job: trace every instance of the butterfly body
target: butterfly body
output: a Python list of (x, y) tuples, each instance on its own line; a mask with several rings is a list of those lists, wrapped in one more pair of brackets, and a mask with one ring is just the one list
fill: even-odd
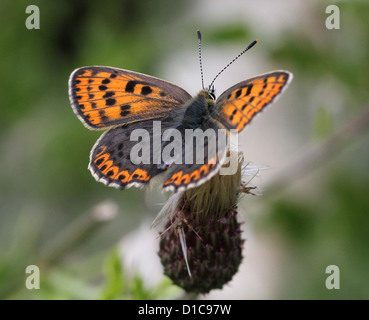
[(208, 91), (203, 89), (195, 98), (193, 98), (187, 103), (183, 107), (184, 111), (183, 116), (181, 122), (193, 128), (199, 127), (203, 122), (209, 120), (213, 116), (214, 110), (214, 100), (212, 100)]
[[(277, 71), (258, 76), (241, 82), (225, 91), (215, 101), (212, 90), (201, 90), (197, 96), (193, 97), (181, 88), (163, 80), (136, 72), (109, 67), (92, 66), (76, 69), (71, 75), (69, 81), (69, 95), (73, 111), (87, 128), (97, 130), (107, 130), (96, 143), (91, 152), (89, 168), (96, 180), (120, 189), (125, 189), (132, 186), (142, 187), (148, 185), (152, 178), (162, 173), (167, 173), (162, 189), (177, 191), (196, 186), (211, 178), (219, 170), (225, 150), (214, 149), (207, 140), (204, 149), (204, 153), (212, 151), (215, 156), (205, 158), (205, 161), (196, 163), (186, 163), (185, 153), (191, 150), (189, 142), (185, 140), (186, 130), (198, 130), (204, 133), (210, 129), (217, 132), (221, 129), (241, 131), (247, 124), (279, 95), (292, 79), (292, 74), (286, 71)], [(166, 161), (161, 157), (170, 144), (183, 151)], [(141, 146), (141, 152), (148, 156), (140, 163), (131, 157), (139, 142)], [(175, 131), (181, 135), (180, 141), (172, 142), (165, 135)], [(134, 134), (141, 130), (145, 133), (143, 141), (135, 140)], [(218, 143), (218, 132), (214, 139)], [(195, 154), (191, 159), (197, 159)]]

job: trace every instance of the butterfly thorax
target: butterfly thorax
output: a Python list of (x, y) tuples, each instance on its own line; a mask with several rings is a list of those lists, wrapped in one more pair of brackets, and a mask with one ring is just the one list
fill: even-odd
[(207, 120), (212, 113), (214, 105), (214, 101), (207, 90), (202, 90), (197, 96), (189, 101), (185, 106), (186, 110), (183, 116), (182, 123), (187, 125), (190, 127), (198, 127), (202, 123)]

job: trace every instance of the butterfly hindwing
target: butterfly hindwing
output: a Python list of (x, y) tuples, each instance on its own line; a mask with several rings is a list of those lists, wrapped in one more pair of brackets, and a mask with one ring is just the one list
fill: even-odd
[[(204, 136), (204, 139), (200, 138), (194, 138), (191, 145), (187, 139), (182, 141), (182, 164), (176, 164), (169, 168), (168, 173), (163, 184), (163, 190), (166, 191), (171, 190), (175, 192), (198, 186), (208, 180), (218, 172), (224, 160), (226, 149), (226, 144), (227, 134), (225, 129), (221, 129), (217, 121), (211, 119), (201, 124), (200, 128), (196, 129), (199, 134), (198, 137)], [(188, 153), (191, 153), (192, 163), (188, 163)], [(182, 137), (188, 138), (183, 132)], [(199, 149), (201, 153), (197, 153)]]
[[(159, 152), (162, 131), (153, 129), (159, 126), (159, 121), (147, 120), (148, 121), (137, 122), (113, 128), (104, 133), (96, 143), (91, 152), (89, 168), (96, 180), (100, 181), (109, 186), (115, 187), (119, 189), (125, 189), (132, 186), (141, 187), (148, 185), (151, 179), (165, 170), (159, 168), (156, 161), (155, 156)], [(172, 119), (164, 119), (160, 124), (163, 130), (173, 125)], [(154, 140), (159, 141), (156, 148), (159, 150), (154, 150)]]
[(71, 75), (69, 81), (69, 97), (74, 111), (85, 126), (91, 129), (104, 129), (137, 121), (162, 118), (172, 113), (174, 109), (190, 99), (191, 97), (187, 92), (179, 87), (160, 79), (139, 73), (116, 68), (93, 66), (91, 67), (83, 67), (75, 70)]
[(283, 91), (292, 79), (292, 74), (286, 71), (275, 71), (243, 81), (230, 88), (220, 95), (215, 104), (215, 118), (220, 122), (228, 129), (235, 129), (239, 132), (251, 121), (253, 117), (274, 101)]

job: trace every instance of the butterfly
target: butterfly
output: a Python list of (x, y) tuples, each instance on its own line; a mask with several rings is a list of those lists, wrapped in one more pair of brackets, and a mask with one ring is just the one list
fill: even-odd
[[(160, 156), (171, 141), (163, 141), (163, 133), (175, 129), (184, 137), (187, 129), (206, 131), (211, 128), (215, 133), (224, 128), (228, 133), (231, 129), (241, 132), (251, 120), (282, 93), (292, 79), (292, 74), (287, 71), (275, 71), (251, 78), (232, 86), (215, 99), (213, 81), (209, 88), (201, 90), (197, 96), (193, 97), (182, 88), (158, 78), (136, 72), (106, 66), (90, 66), (76, 69), (71, 73), (69, 81), (69, 97), (74, 113), (89, 130), (106, 130), (94, 145), (90, 154), (89, 169), (96, 180), (119, 189), (125, 189), (132, 186), (141, 187), (147, 186), (153, 178), (165, 172), (163, 190), (175, 192), (197, 186), (210, 179), (220, 169), (226, 150), (212, 147), (205, 140), (204, 149), (205, 156), (209, 151), (214, 157), (205, 157), (204, 161), (188, 163), (184, 161), (170, 162), (156, 161), (155, 154)], [(130, 158), (138, 143), (145, 143), (144, 139), (132, 139), (133, 132), (146, 132), (148, 139), (141, 149), (141, 153), (147, 153), (149, 161), (138, 163)], [(184, 150), (189, 149), (189, 145), (185, 140), (175, 145), (183, 151), (176, 160), (184, 160)], [(257, 42), (255, 40), (232, 62)], [(198, 31), (201, 64), (201, 36)], [(153, 145), (154, 138), (158, 138), (161, 143)], [(161, 127), (159, 134), (156, 128), (159, 123)], [(218, 134), (214, 138), (218, 142)]]

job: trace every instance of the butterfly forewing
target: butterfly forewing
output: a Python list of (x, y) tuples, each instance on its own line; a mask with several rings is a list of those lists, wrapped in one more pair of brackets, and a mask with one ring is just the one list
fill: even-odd
[(76, 69), (71, 75), (69, 82), (69, 94), (71, 103), (74, 111), (84, 125), (91, 129), (104, 129), (110, 127), (117, 126), (142, 120), (161, 118), (173, 113), (173, 109), (181, 105), (192, 97), (187, 92), (179, 87), (160, 79), (143, 74), (115, 68), (94, 66)]
[(228, 129), (235, 129), (239, 132), (251, 121), (253, 117), (274, 101), (281, 93), (292, 79), (292, 74), (285, 71), (275, 71), (243, 81), (225, 91), (216, 101), (215, 112), (215, 118), (223, 124)]

